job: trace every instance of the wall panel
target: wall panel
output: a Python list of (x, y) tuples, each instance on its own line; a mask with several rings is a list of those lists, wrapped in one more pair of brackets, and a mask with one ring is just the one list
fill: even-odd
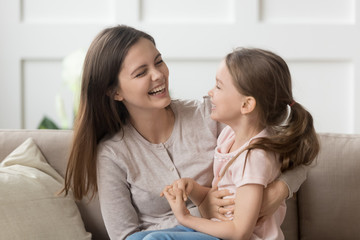
[(58, 104), (57, 97), (61, 97), (64, 102), (64, 110), (67, 117), (67, 122), (71, 121), (72, 115), (72, 107), (73, 97), (70, 90), (66, 88), (65, 83), (61, 80), (62, 63), (60, 59), (23, 59), (22, 88), (22, 95), (23, 127), (31, 129), (37, 128), (44, 116), (46, 116), (61, 125), (60, 111), (62, 110)]
[(113, 9), (114, 7), (113, 0), (75, 0), (77, 1), (69, 0), (21, 0), (20, 10), (21, 12), (21, 20), (25, 23), (41, 23), (45, 24), (62, 23), (100, 23), (98, 22), (108, 23), (112, 22), (114, 15)]
[(178, 60), (174, 59), (165, 60), (171, 72), (169, 78), (170, 91), (172, 98), (185, 99), (202, 99), (203, 96), (207, 95), (207, 93), (211, 88), (215, 86), (215, 76), (217, 68), (220, 62), (220, 59), (212, 60), (196, 60), (186, 59)]
[(318, 0), (314, 1), (310, 0), (295, 1), (283, 0), (260, 0), (260, 17), (261, 21), (268, 23), (297, 24), (301, 23), (314, 24), (350, 24), (355, 23), (355, 0), (334, 0), (330, 1), (326, 0)]
[(306, 0), (300, 1), (278, 0), (88, 0), (13, 0), (0, 0), (0, 30), (2, 34), (0, 41), (0, 111), (3, 115), (0, 119), (0, 128), (36, 128), (40, 117), (47, 114), (60, 123), (56, 110), (55, 97), (60, 91), (70, 101), (65, 103), (66, 108), (71, 105), (72, 95), (64, 90), (61, 75), (61, 60), (69, 54), (81, 48), (87, 49), (91, 41), (100, 30), (106, 27), (118, 24), (126, 24), (148, 32), (155, 37), (158, 47), (170, 69), (170, 88), (173, 98), (193, 98), (200, 99), (213, 85), (218, 64), (225, 55), (235, 47), (242, 46), (260, 47), (274, 51), (288, 61), (294, 77), (294, 96), (313, 113), (317, 129), (322, 132), (333, 132), (360, 133), (360, 79), (360, 26), (359, 22), (360, 4), (354, 0)]
[(148, 23), (185, 23), (189, 24), (198, 23), (210, 24), (215, 23), (229, 23), (234, 21), (234, 0), (225, 0), (221, 1), (215, 0), (199, 0), (195, 1), (189, 0), (184, 0), (180, 1), (176, 0), (141, 0), (140, 8), (141, 16), (141, 20)]
[(302, 104), (313, 115), (315, 124), (317, 131), (326, 132), (351, 133), (353, 130), (353, 106), (354, 98), (353, 94), (354, 70), (352, 62), (348, 61), (328, 61), (330, 60), (306, 61), (289, 61), (289, 66), (291, 70), (293, 81), (293, 92), (295, 100)]

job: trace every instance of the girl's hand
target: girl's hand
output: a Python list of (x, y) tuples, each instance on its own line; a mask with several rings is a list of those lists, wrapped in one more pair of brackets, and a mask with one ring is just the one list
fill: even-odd
[(167, 192), (168, 196), (174, 200), (175, 200), (175, 196), (176, 197), (174, 192), (173, 190), (173, 186), (171, 185), (167, 185), (167, 187), (166, 185), (160, 194), (160, 198), (161, 197), (165, 196), (165, 192)]
[(186, 206), (185, 202), (183, 198), (183, 191), (180, 189), (175, 185), (176, 186), (168, 186), (164, 188), (163, 192), (162, 192), (165, 197), (169, 203), (172, 210), (175, 216), (180, 223), (181, 223), (184, 218), (188, 215), (190, 215), (190, 213)]
[(177, 189), (181, 190), (183, 199), (185, 201), (187, 201), (188, 197), (192, 191), (194, 186), (194, 180), (190, 178), (182, 178), (178, 180), (177, 180), (172, 184), (173, 188), (177, 188)]
[(198, 207), (199, 210), (202, 216), (203, 217), (208, 219), (212, 218), (216, 218), (224, 221), (232, 219), (223, 215), (225, 214), (233, 214), (234, 212), (234, 207), (227, 207), (225, 208), (224, 206), (234, 205), (234, 198), (230, 198), (222, 199), (225, 197), (234, 195), (227, 190), (218, 190), (217, 184), (217, 180), (215, 184), (207, 194), (205, 198)]
[(288, 187), (287, 186), (283, 181), (279, 180), (273, 182), (269, 184), (267, 188), (264, 189), (263, 200), (257, 224), (264, 222), (267, 219), (277, 210), (282, 202), (288, 197), (289, 193)]

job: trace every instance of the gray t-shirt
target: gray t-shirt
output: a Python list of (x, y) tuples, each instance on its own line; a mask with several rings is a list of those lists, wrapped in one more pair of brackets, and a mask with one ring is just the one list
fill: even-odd
[[(200, 184), (210, 187), (213, 176), (212, 168), (214, 151), (216, 145), (217, 137), (221, 130), (221, 126), (210, 118), (211, 105), (209, 97), (204, 97), (204, 101), (188, 100), (172, 100), (170, 107), (175, 115), (175, 122), (172, 134), (165, 143), (155, 144), (149, 142), (141, 136), (131, 124), (126, 125), (123, 132), (119, 133), (104, 141), (99, 145), (98, 158), (98, 187), (101, 210), (109, 236), (113, 239), (123, 239), (128, 235), (136, 231), (161, 229), (176, 226), (177, 222), (166, 199), (159, 196), (163, 188), (179, 178), (189, 177), (194, 179)], [(304, 180), (290, 174), (287, 178), (292, 178), (289, 182), (297, 189)], [(186, 204), (193, 215), (199, 215), (197, 208), (190, 201)], [(301, 171), (306, 177), (306, 169)]]

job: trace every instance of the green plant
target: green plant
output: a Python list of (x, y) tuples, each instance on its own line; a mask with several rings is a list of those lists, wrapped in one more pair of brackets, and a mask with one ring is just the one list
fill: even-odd
[(73, 122), (77, 113), (78, 109), (80, 93), (82, 68), (86, 52), (83, 48), (73, 52), (65, 57), (62, 62), (62, 74), (63, 86), (70, 90), (72, 92), (74, 101), (73, 102), (72, 110), (73, 115), (69, 118), (66, 113), (63, 98), (58, 92), (55, 99), (58, 118), (60, 119), (60, 127), (56, 124), (54, 120), (49, 118), (48, 116), (44, 116), (39, 125), (37, 129), (68, 129), (72, 128)]

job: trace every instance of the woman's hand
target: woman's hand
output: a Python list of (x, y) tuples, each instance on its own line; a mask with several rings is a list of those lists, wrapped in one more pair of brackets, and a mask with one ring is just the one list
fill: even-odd
[(209, 190), (206, 196), (203, 201), (202, 201), (198, 207), (199, 211), (203, 218), (208, 218), (206, 219), (215, 218), (225, 221), (228, 220), (232, 219), (223, 215), (225, 214), (232, 214), (234, 211), (234, 207), (223, 207), (226, 206), (233, 205), (234, 203), (234, 198), (230, 198), (222, 199), (225, 197), (229, 196), (233, 196), (233, 193), (231, 193), (227, 190), (218, 190), (217, 183), (217, 181), (214, 186)]
[(257, 223), (258, 224), (263, 222), (271, 216), (279, 207), (282, 202), (283, 201), (288, 197), (289, 193), (288, 187), (287, 186), (283, 181), (279, 180), (275, 180), (274, 182), (270, 183), (266, 189), (264, 189), (263, 199), (262, 204)]

